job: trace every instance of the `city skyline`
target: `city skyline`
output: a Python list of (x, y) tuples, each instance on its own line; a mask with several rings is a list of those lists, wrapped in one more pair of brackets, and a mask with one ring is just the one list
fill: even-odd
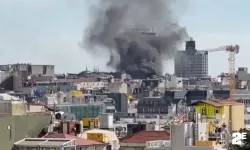
[[(29, 63), (40, 64), (42, 63), (55, 65), (57, 73), (78, 72), (85, 70), (86, 64), (90, 69), (98, 65), (101, 70), (107, 69), (105, 65), (108, 56), (95, 58), (79, 47), (79, 43), (84, 35), (84, 30), (91, 19), (89, 14), (91, 7), (90, 3), (85, 0), (56, 0), (52, 1), (46, 0), (15, 0), (11, 1), (3, 0), (0, 3), (0, 18), (2, 22), (0, 26), (1, 35), (0, 46), (1, 57), (0, 64), (13, 63)], [(240, 44), (240, 52), (236, 58), (236, 67), (250, 67), (250, 65), (246, 63), (250, 54), (248, 50), (250, 46), (247, 42), (250, 36), (248, 27), (250, 22), (245, 19), (248, 11), (247, 7), (250, 2), (243, 0), (240, 3), (233, 0), (225, 0), (217, 1), (213, 0), (207, 1), (200, 1), (190, 0), (182, 4), (178, 11), (177, 15), (180, 20), (180, 24), (186, 27), (188, 32), (196, 41), (197, 49), (207, 49), (229, 44)], [(226, 52), (209, 53), (209, 74), (213, 76), (218, 75), (219, 73), (228, 71), (228, 63), (227, 59), (228, 55)], [(165, 71), (173, 72), (173, 63), (165, 64)]]

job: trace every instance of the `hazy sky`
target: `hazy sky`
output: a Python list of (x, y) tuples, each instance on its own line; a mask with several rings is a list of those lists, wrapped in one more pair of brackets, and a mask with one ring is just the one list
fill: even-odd
[[(101, 70), (106, 69), (105, 64), (107, 58), (102, 54), (98, 57), (94, 57), (88, 54), (83, 50), (80, 49), (78, 43), (82, 40), (83, 32), (91, 18), (89, 16), (89, 12), (91, 8), (89, 4), (90, 0), (0, 0), (0, 53), (0, 64), (13, 63), (18, 63), (52, 64), (56, 65), (56, 71), (60, 73), (73, 72), (78, 72), (85, 69), (86, 64), (91, 70), (94, 65), (99, 65)], [(250, 40), (250, 20), (248, 19), (250, 1), (244, 0), (239, 1), (233, 0), (189, 0), (185, 6), (180, 7), (179, 17), (181, 25), (186, 27), (189, 33), (196, 41), (197, 49), (204, 49), (213, 48), (229, 44), (239, 44), (241, 49), (236, 59), (236, 67), (250, 67), (250, 43), (246, 42)], [(228, 72), (228, 54), (224, 52), (209, 53), (209, 73), (214, 76), (222, 72)], [(173, 72), (173, 63), (167, 63), (164, 68), (167, 71)]]

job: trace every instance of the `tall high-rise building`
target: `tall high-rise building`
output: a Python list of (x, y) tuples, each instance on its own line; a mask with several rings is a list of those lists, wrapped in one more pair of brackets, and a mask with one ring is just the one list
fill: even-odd
[(195, 46), (195, 42), (192, 38), (188, 41), (186, 41), (186, 46), (185, 51), (178, 51), (175, 57), (175, 75), (181, 77), (191, 78), (193, 77), (200, 78), (207, 77), (208, 75), (208, 52), (202, 53), (197, 53), (197, 51)]

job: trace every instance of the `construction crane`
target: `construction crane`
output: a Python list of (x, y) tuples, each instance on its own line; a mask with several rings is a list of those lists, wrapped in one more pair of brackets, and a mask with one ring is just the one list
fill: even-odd
[(229, 62), (229, 73), (228, 71), (229, 75), (229, 86), (230, 96), (230, 100), (236, 100), (234, 99), (235, 91), (235, 54), (238, 54), (239, 52), (239, 45), (225, 45), (227, 46), (223, 46), (216, 48), (204, 50), (201, 50), (197, 51), (197, 54), (201, 53), (216, 52), (221, 51), (225, 51), (229, 53), (228, 64)]

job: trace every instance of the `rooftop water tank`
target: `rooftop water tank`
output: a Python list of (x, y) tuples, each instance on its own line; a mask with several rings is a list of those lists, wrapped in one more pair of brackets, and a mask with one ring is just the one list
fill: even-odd
[(114, 118), (113, 114), (105, 113), (104, 113), (100, 115), (100, 129), (108, 129), (113, 128), (113, 122)]
[(83, 133), (83, 121), (80, 121), (80, 132)]

